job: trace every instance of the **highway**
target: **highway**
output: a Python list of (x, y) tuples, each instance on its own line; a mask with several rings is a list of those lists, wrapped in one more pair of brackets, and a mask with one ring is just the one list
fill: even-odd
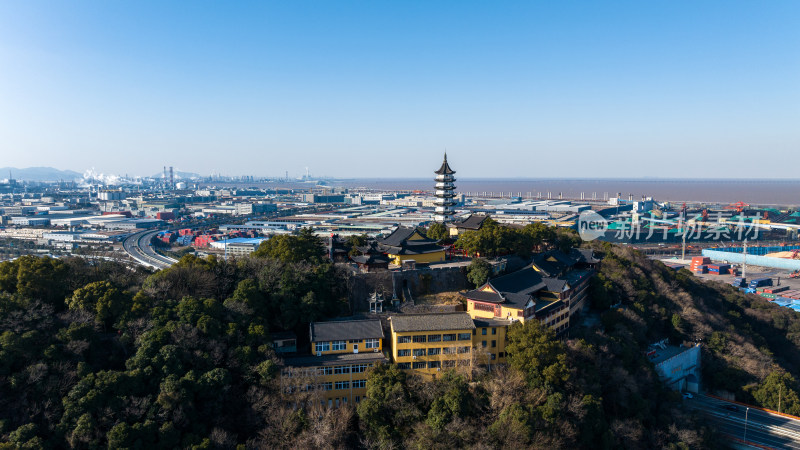
[(763, 448), (786, 449), (800, 449), (800, 420), (752, 408), (748, 410), (746, 406), (702, 395), (696, 395), (691, 399), (684, 399), (684, 403), (688, 407), (696, 410), (708, 420), (710, 425), (727, 438), (737, 443), (737, 448)]
[(146, 230), (134, 234), (130, 236), (123, 241), (123, 247), (126, 253), (139, 264), (157, 269), (163, 269), (169, 267), (178, 261), (173, 258), (166, 257), (157, 253), (150, 244), (151, 240), (160, 230), (151, 231)]

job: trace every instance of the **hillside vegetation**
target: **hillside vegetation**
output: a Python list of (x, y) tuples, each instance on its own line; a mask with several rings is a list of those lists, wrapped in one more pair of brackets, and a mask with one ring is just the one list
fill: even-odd
[[(644, 353), (648, 343), (668, 336), (675, 342), (703, 339), (707, 387), (731, 392), (770, 407), (774, 388), (781, 385), (784, 411), (797, 407), (795, 373), (797, 362), (798, 321), (794, 313), (726, 288), (700, 284), (688, 274), (674, 272), (631, 251), (610, 246), (598, 247), (607, 257), (593, 289), (603, 326), (588, 328), (575, 327), (568, 339), (560, 340), (534, 322), (513, 325), (509, 331), (509, 367), (465, 373), (447, 372), (435, 382), (426, 382), (384, 364), (372, 370), (368, 382), (368, 397), (355, 408), (324, 409), (312, 403), (293, 408), (278, 388), (279, 361), (269, 345), (271, 331), (295, 330), (302, 339), (308, 322), (347, 314), (344, 276), (305, 241), (288, 240), (262, 250), (255, 257), (228, 262), (187, 256), (171, 268), (152, 274), (109, 263), (93, 265), (79, 259), (58, 260), (28, 257), (0, 264), (0, 439), (7, 448), (450, 448), (694, 448), (715, 446), (715, 434), (682, 408), (679, 394), (664, 389)], [(307, 250), (299, 261), (291, 248), (296, 244)]]

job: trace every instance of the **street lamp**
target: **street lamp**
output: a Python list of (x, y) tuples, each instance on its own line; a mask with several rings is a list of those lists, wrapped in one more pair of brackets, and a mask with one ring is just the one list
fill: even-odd
[(746, 439), (747, 426), (748, 418), (749, 407), (747, 407), (746, 410), (746, 417), (744, 431), (744, 439), (745, 443), (747, 442)]

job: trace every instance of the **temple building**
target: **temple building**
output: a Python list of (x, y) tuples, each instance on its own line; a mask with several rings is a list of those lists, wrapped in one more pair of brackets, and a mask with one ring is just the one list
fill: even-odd
[(456, 172), (450, 168), (445, 152), (443, 164), (436, 172), (435, 185), (435, 220), (442, 223), (450, 222), (455, 211), (454, 206), (456, 205), (455, 196), (455, 187), (454, 183), (456, 180), (454, 176)]
[(532, 263), (523, 269), (488, 281), (477, 289), (461, 294), (466, 298), (468, 314), (474, 319), (480, 318), (513, 321), (537, 320), (560, 334), (570, 327), (570, 318), (574, 317), (584, 309), (588, 292), (589, 281), (599, 260), (595, 258), (591, 250), (573, 249), (569, 254), (554, 250), (537, 256)]
[(436, 240), (430, 239), (418, 228), (399, 227), (391, 234), (385, 238), (377, 240), (377, 248), (388, 256), (392, 264), (401, 265), (407, 261), (413, 261), (417, 263), (445, 262), (446, 256), (445, 247), (438, 245)]

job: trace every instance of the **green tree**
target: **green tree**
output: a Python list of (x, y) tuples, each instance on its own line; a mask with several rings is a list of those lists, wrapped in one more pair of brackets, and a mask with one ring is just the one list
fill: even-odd
[(122, 316), (128, 306), (130, 305), (129, 296), (115, 287), (113, 284), (107, 281), (99, 281), (90, 283), (74, 292), (72, 297), (68, 299), (68, 305), (69, 309), (77, 310), (78, 309), (94, 313), (96, 322), (105, 326), (109, 326)]
[(760, 383), (751, 392), (755, 400), (763, 407), (775, 410), (780, 409), (781, 412), (796, 415), (800, 414), (800, 399), (798, 396), (796, 379), (789, 373), (781, 371), (773, 371)]
[(421, 413), (411, 400), (409, 390), (406, 384), (406, 374), (400, 370), (393, 364), (378, 364), (370, 373), (367, 382), (367, 397), (358, 404), (357, 410), (364, 433), (371, 438), (381, 443), (382, 446), (387, 448), (398, 444), (412, 424), (419, 420)]
[(442, 387), (442, 393), (435, 398), (427, 415), (426, 421), (429, 426), (436, 431), (440, 431), (456, 417), (464, 417), (470, 412), (470, 392), (468, 384), (462, 375), (457, 375), (454, 371), (450, 370), (444, 373), (444, 377), (436, 382)]
[(562, 343), (556, 339), (554, 331), (534, 319), (512, 324), (508, 330), (506, 348), (510, 365), (524, 374), (529, 385), (536, 388), (551, 387), (560, 387), (569, 378), (569, 373), (566, 363), (566, 352)]
[(440, 222), (434, 222), (427, 228), (426, 233), (427, 237), (431, 239), (440, 240), (447, 238), (449, 234), (448, 230), (445, 224)]
[(484, 259), (475, 257), (467, 268), (467, 279), (477, 287), (479, 287), (484, 284), (488, 280), (492, 270), (492, 267), (490, 263)]
[(285, 262), (298, 262), (303, 261), (315, 263), (321, 262), (325, 252), (323, 242), (316, 236), (311, 228), (302, 228), (298, 235), (275, 235), (266, 241), (262, 242), (258, 249), (251, 255), (255, 257), (279, 259)]

